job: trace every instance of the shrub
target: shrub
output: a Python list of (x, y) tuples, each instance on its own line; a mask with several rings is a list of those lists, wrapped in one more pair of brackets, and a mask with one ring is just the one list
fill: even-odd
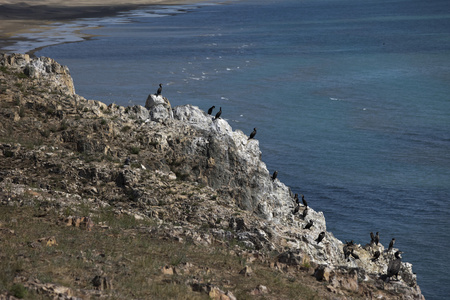
[(130, 126), (126, 125), (127, 126), (123, 126), (121, 130), (122, 132), (126, 132), (130, 130), (132, 128)]
[(131, 146), (133, 147), (130, 147), (130, 153), (133, 154), (139, 154), (140, 150), (140, 148), (135, 146)]
[(10, 292), (14, 297), (21, 299), (27, 296), (28, 294), (28, 290), (22, 284), (18, 284), (16, 283), (11, 287)]

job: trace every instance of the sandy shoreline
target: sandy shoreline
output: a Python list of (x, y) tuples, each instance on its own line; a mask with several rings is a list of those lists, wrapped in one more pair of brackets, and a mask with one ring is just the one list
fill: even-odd
[(16, 0), (0, 0), (0, 52), (11, 52), (6, 49), (15, 43), (29, 39), (31, 40), (33, 36), (50, 29), (46, 26), (57, 27), (56, 22), (59, 24), (83, 18), (96, 18), (116, 15), (120, 12), (136, 9), (143, 6), (156, 5), (192, 4), (205, 1), (199, 0), (127, 0), (123, 1), (119, 0), (80, 0), (76, 1), (54, 0), (22, 0), (18, 4)]

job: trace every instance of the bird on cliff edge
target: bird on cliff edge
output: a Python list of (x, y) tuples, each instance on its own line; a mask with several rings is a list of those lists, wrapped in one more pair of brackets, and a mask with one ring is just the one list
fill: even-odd
[(248, 140), (253, 139), (257, 132), (257, 128), (254, 128), (249, 137)]
[(157, 96), (161, 95), (162, 89), (162, 85), (160, 82), (159, 86), (158, 91), (157, 89), (156, 96)]
[(221, 106), (219, 112), (216, 113), (215, 118), (214, 120), (218, 119), (218, 117), (219, 119), (222, 113), (222, 111)]
[(374, 262), (379, 258), (381, 253), (379, 253), (381, 252), (377, 250), (374, 254), (372, 258), (371, 257), (372, 262)]
[(356, 252), (355, 254), (353, 249), (352, 249), (350, 254), (356, 259), (360, 259), (359, 256), (358, 254), (357, 256)]
[(294, 215), (297, 214), (300, 209), (300, 207), (298, 204), (292, 212)]
[(302, 196), (302, 202), (305, 207), (308, 207), (307, 201), (305, 199), (303, 193)]
[(395, 254), (395, 259), (390, 262), (388, 266), (387, 275), (386, 275), (388, 279), (394, 276), (395, 274), (397, 281), (398, 279), (398, 273), (399, 273), (402, 262), (401, 263), (401, 258), (400, 254), (404, 252), (398, 251), (396, 251)]
[(305, 219), (307, 215), (308, 211), (308, 210), (307, 206), (303, 211), (302, 216), (303, 219)]
[(343, 246), (344, 257), (347, 261), (351, 253), (351, 251), (348, 246), (347, 244)]
[(275, 181), (276, 177), (277, 179), (278, 171), (274, 171), (274, 172), (272, 176), (272, 181)]
[(315, 241), (317, 242), (318, 245), (321, 241), (322, 241), (325, 236), (325, 232), (321, 232)]
[(371, 247), (375, 242), (375, 237), (373, 233), (374, 232), (370, 232), (371, 242), (370, 243)]
[(297, 204), (301, 203), (299, 201), (298, 193), (295, 193), (294, 198), (294, 202)]
[(353, 245), (353, 241), (349, 242), (346, 241), (344, 246), (343, 247), (344, 257), (347, 261), (352, 251), (352, 248), (354, 244)]
[(390, 252), (393, 248), (395, 242), (395, 238), (391, 238), (393, 239), (391, 240), (387, 251)]
[(211, 115), (213, 110), (215, 107), (216, 106), (213, 106), (209, 108), (207, 113), (209, 114), (207, 115)]
[(376, 232), (376, 234), (374, 240), (375, 244), (378, 245), (379, 243), (379, 232)]
[(313, 220), (311, 220), (305, 225), (304, 229), (310, 229), (313, 225)]

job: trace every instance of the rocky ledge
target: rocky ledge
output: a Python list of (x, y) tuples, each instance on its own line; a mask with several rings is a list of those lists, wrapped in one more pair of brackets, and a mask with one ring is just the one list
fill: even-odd
[[(46, 210), (54, 210), (69, 224), (85, 224), (85, 228), (102, 228), (107, 225), (92, 221), (95, 210), (109, 208), (116, 215), (127, 215), (136, 220), (148, 220), (154, 222), (147, 229), (150, 234), (182, 244), (189, 243), (208, 246), (220, 244), (230, 246), (230, 241), (238, 241), (233, 247), (234, 256), (246, 257), (247, 262), (257, 262), (281, 273), (314, 278), (325, 291), (319, 298), (345, 299), (358, 298), (397, 299), (423, 299), (410, 263), (402, 262), (398, 278), (386, 276), (389, 263), (398, 249), (386, 250), (383, 245), (374, 243), (363, 245), (351, 242), (343, 243), (327, 231), (324, 214), (297, 202), (289, 188), (277, 179), (273, 180), (261, 158), (258, 139), (249, 139), (243, 132), (233, 129), (224, 119), (212, 117), (197, 107), (190, 105), (172, 107), (167, 99), (160, 95), (149, 95), (145, 106), (124, 107), (86, 99), (76, 94), (68, 68), (49, 58), (31, 58), (27, 55), (4, 55), (0, 56), (0, 201), (2, 207), (37, 206)], [(209, 297), (220, 299), (234, 298), (238, 291), (220, 284), (198, 288), (202, 282), (191, 278), (185, 282), (194, 292), (208, 293)], [(24, 276), (18, 271), (13, 280), (42, 293), (55, 294), (55, 289), (65, 290), (69, 288), (52, 282), (41, 284), (33, 275)], [(92, 281), (92, 285), (105, 287), (100, 294), (110, 295), (114, 289), (105, 276), (97, 275)], [(259, 285), (249, 292), (247, 296), (263, 294), (270, 300), (281, 296)], [(81, 204), (92, 209), (84, 218), (64, 214), (69, 208), (75, 215)], [(8, 223), (0, 223), (0, 237), (4, 241)], [(251, 263), (247, 263), (241, 274), (251, 273)], [(0, 287), (4, 297), (8, 297), (7, 283)], [(161, 272), (173, 275), (173, 267), (164, 267)], [(60, 292), (60, 297), (74, 298), (67, 293)], [(377, 260), (371, 258), (378, 250), (381, 254)], [(75, 295), (83, 294), (81, 287)], [(319, 242), (318, 237), (322, 233), (323, 239)]]

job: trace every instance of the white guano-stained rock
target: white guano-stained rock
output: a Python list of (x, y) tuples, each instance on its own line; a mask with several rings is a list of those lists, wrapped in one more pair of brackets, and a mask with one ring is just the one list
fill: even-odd
[(150, 94), (147, 99), (146, 101), (145, 108), (149, 109), (151, 119), (152, 121), (161, 122), (162, 122), (166, 120), (173, 119), (173, 114), (170, 103), (167, 99), (159, 95)]

